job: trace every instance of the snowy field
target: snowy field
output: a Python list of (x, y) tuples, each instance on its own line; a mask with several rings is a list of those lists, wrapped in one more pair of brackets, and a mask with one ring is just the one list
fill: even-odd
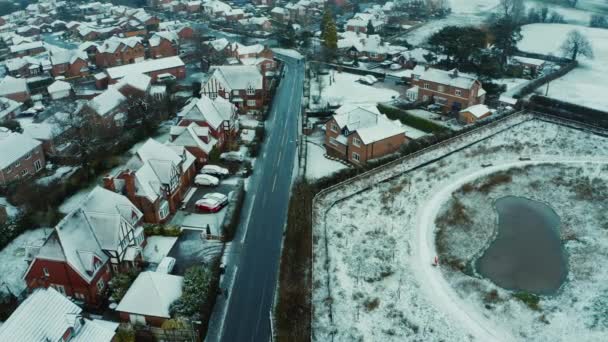
[[(578, 30), (590, 40), (593, 46), (595, 58), (591, 61), (582, 56), (579, 59), (579, 66), (564, 76), (552, 82), (549, 87), (549, 97), (601, 110), (608, 111), (608, 98), (605, 94), (608, 90), (608, 85), (605, 80), (608, 73), (608, 30), (604, 29), (583, 27), (565, 24), (533, 24), (523, 26), (522, 31), (523, 38), (518, 45), (520, 50), (545, 54), (560, 55), (559, 48), (569, 32), (574, 29)], [(542, 87), (543, 95), (546, 87)]]
[(329, 159), (324, 156), (326, 152), (325, 148), (316, 143), (308, 142), (307, 145), (307, 154), (306, 177), (309, 180), (313, 180), (328, 176), (338, 171), (349, 167), (342, 163)]
[[(605, 310), (606, 303), (596, 303), (597, 309), (583, 308), (602, 292), (608, 293), (607, 276), (600, 282), (592, 276), (578, 283), (575, 294), (541, 299), (541, 311), (533, 311), (505, 291), (500, 290), (499, 297), (503, 302), (489, 310), (485, 306), (480, 280), (462, 275), (454, 278), (451, 266), (445, 265), (435, 268), (430, 265), (436, 253), (435, 246), (434, 221), (443, 206), (462, 185), (501, 170), (537, 164), (560, 163), (582, 169), (581, 175), (604, 170), (602, 177), (608, 178), (608, 138), (523, 115), (518, 115), (455, 140), (447, 144), (326, 194), (315, 205), (313, 283), (313, 340), (321, 341), (348, 341), (502, 341), (521, 340), (544, 341), (599, 341), (608, 334), (608, 328), (601, 315), (596, 319), (598, 310)], [(600, 237), (607, 239), (605, 231), (592, 234), (585, 228), (579, 235), (581, 250), (596, 246), (585, 242)], [(608, 262), (606, 252), (584, 258), (599, 258), (597, 264)], [(442, 156), (441, 160), (417, 169), (413, 167)], [(338, 202), (326, 212), (333, 202), (363, 189), (368, 189)], [(531, 156), (532, 161), (519, 161), (521, 155)], [(574, 300), (583, 300), (580, 305), (572, 305)], [(492, 167), (482, 168), (485, 163), (493, 163)], [(577, 297), (583, 289), (587, 293)]]
[(0, 286), (0, 293), (5, 294), (8, 288), (13, 295), (18, 295), (25, 290), (26, 284), (22, 277), (27, 269), (28, 264), (25, 258), (25, 246), (41, 246), (46, 239), (47, 235), (51, 233), (52, 229), (37, 228), (39, 229), (30, 230), (23, 233), (16, 238), (9, 244), (5, 248), (0, 251)]
[(365, 104), (382, 102), (386, 102), (399, 97), (399, 93), (394, 90), (379, 87), (379, 85), (371, 86), (359, 83), (358, 79), (363, 76), (343, 72), (339, 73), (331, 69), (329, 75), (321, 75), (319, 83), (316, 77), (311, 79), (310, 96), (311, 94), (310, 108), (323, 108), (328, 105), (359, 104)]

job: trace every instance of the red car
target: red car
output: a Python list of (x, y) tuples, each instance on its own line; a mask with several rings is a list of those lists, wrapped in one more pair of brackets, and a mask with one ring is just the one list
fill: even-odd
[(202, 199), (196, 201), (195, 205), (198, 210), (203, 211), (210, 212), (214, 213), (219, 211), (228, 204), (228, 199), (226, 195), (219, 193), (211, 193), (204, 195)]

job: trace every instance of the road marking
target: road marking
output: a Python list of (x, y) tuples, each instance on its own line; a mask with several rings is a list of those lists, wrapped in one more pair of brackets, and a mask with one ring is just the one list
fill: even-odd
[(243, 244), (245, 240), (248, 233), (248, 228), (254, 205), (255, 205), (255, 199), (257, 194), (254, 193), (252, 198), (251, 205), (248, 212), (246, 221), (244, 225), (245, 229), (245, 231), (241, 240), (242, 245)]
[(273, 182), (272, 191), (270, 192), (274, 192), (275, 190), (276, 183), (277, 179), (277, 175), (279, 174), (275, 174), (274, 180)]
[[(262, 311), (263, 305), (260, 305), (259, 308), (258, 318), (256, 324), (255, 331), (252, 337), (251, 341), (254, 341), (256, 337), (257, 333), (259, 329), (260, 323), (262, 316)], [(261, 301), (259, 302), (263, 303), (267, 290), (266, 292), (268, 280), (268, 273), (266, 277), (265, 276), (264, 282), (262, 288), (262, 294)]]
[(264, 192), (263, 198), (262, 200), (262, 204), (264, 208), (266, 203), (266, 197), (267, 199), (266, 194), (268, 193)]

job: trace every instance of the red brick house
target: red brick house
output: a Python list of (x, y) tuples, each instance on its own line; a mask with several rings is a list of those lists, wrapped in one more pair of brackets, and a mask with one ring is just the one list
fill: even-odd
[(30, 92), (27, 83), (26, 79), (22, 78), (15, 78), (11, 76), (5, 76), (0, 82), (0, 96), (8, 98), (18, 102), (25, 102), (30, 99)]
[(407, 90), (406, 96), (410, 99), (416, 98), (419, 101), (427, 101), (432, 100), (435, 104), (440, 105), (444, 113), (457, 113), (464, 108), (470, 107), (477, 104), (483, 104), (485, 100), (485, 92), (480, 81), (474, 76), (459, 73), (457, 69), (447, 71), (431, 68), (416, 68), (411, 77), (411, 83), (413, 87)]
[(121, 38), (114, 36), (104, 41), (95, 57), (95, 62), (98, 67), (110, 67), (141, 62), (145, 59), (145, 50), (141, 38), (137, 37)]
[(88, 56), (86, 52), (78, 50), (54, 49), (50, 51), (50, 58), (52, 66), (51, 74), (55, 77), (62, 75), (68, 78), (79, 77), (83, 77), (89, 75), (88, 60)]
[(202, 1), (188, 1), (186, 4), (186, 11), (190, 12), (191, 13), (199, 12), (201, 9), (201, 5)]
[(139, 274), (131, 286), (118, 305), (116, 310), (119, 314), (121, 321), (130, 323), (136, 325), (148, 325), (157, 327), (161, 327), (166, 320), (171, 319), (170, 310), (171, 304), (182, 296), (183, 277), (157, 272), (147, 271)]
[(177, 21), (171, 21), (167, 22), (163, 22), (159, 23), (159, 32), (166, 31), (172, 31), (177, 33), (179, 39), (184, 39), (188, 40), (193, 38), (194, 32), (193, 28), (181, 22)]
[(121, 193), (129, 198), (143, 214), (143, 220), (148, 223), (159, 223), (166, 222), (171, 214), (177, 211), (196, 174), (195, 157), (183, 147), (177, 146), (170, 146), (162, 144), (151, 138), (139, 148), (131, 160), (126, 164), (125, 168), (113, 175), (109, 175), (104, 178), (104, 188)]
[(164, 31), (160, 32), (155, 32), (149, 40), (150, 52), (150, 58), (160, 58), (174, 56), (178, 55), (179, 51), (179, 37), (175, 32), (171, 31)]
[(109, 282), (114, 274), (134, 268), (142, 258), (141, 250), (146, 243), (141, 222), (142, 213), (125, 197), (97, 186), (79, 206), (62, 219), (33, 258), (24, 276), (29, 291), (39, 288), (52, 287), (59, 292), (88, 306), (97, 307), (104, 303)]
[[(406, 129), (397, 121), (392, 121), (380, 114), (375, 106), (362, 107), (353, 105), (345, 105), (336, 110), (336, 114), (326, 123), (325, 146), (328, 154), (356, 164), (363, 164), (372, 159), (376, 159), (398, 151), (401, 146), (409, 141), (411, 137), (406, 136)], [(411, 128), (411, 136), (419, 133)]]
[(0, 185), (5, 185), (23, 178), (27, 178), (43, 170), (46, 164), (42, 143), (24, 134), (12, 132), (5, 128), (0, 128)]
[(221, 97), (217, 97), (213, 100), (206, 96), (203, 96), (199, 99), (193, 99), (177, 114), (180, 121), (177, 126), (171, 127), (169, 145), (182, 146), (195, 156), (199, 166), (206, 164), (211, 150), (215, 147), (223, 150), (226, 145), (232, 142), (235, 142), (238, 135), (238, 127), (237, 108), (227, 100)]
[(466, 124), (474, 123), (478, 120), (484, 119), (492, 114), (491, 110), (484, 104), (478, 104), (467, 108), (460, 111), (458, 117), (459, 121)]
[(212, 99), (220, 96), (235, 104), (240, 113), (245, 113), (251, 111), (259, 111), (263, 108), (266, 98), (265, 78), (256, 66), (246, 65), (235, 65), (231, 66), (216, 66), (212, 67), (212, 73), (208, 80), (201, 88), (201, 95), (207, 96)]
[(38, 75), (43, 72), (43, 65), (47, 68), (50, 61), (45, 58), (41, 59), (34, 57), (26, 56), (22, 57), (12, 58), (5, 61), (4, 64), (8, 74), (15, 77), (21, 77), (26, 78)]
[(43, 41), (35, 41), (30, 43), (24, 43), (17, 45), (10, 46), (9, 50), (12, 57), (16, 57), (31, 56), (36, 55), (42, 53), (46, 51)]
[(116, 128), (122, 126), (126, 117), (127, 98), (119, 90), (114, 87), (110, 87), (102, 93), (90, 100), (88, 102), (84, 109), (88, 113), (94, 114), (94, 116), (90, 116), (90, 120), (95, 120), (100, 125), (109, 128)]
[(177, 79), (182, 79), (186, 77), (186, 72), (185, 65), (179, 56), (168, 57), (148, 60), (130, 65), (126, 65), (109, 68), (105, 71), (106, 78), (100, 77), (96, 79), (96, 84), (98, 88), (103, 88), (109, 84), (117, 83), (119, 80), (130, 74), (144, 74), (151, 77), (153, 82), (156, 82), (158, 75), (171, 74)]
[(21, 112), (22, 103), (13, 100), (5, 97), (0, 97), (0, 123), (6, 120), (10, 120), (15, 119), (17, 115)]

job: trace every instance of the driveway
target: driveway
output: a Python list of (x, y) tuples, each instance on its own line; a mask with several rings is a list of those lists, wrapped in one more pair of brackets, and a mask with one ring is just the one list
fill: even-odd
[(169, 253), (168, 256), (175, 258), (176, 262), (172, 274), (179, 275), (184, 275), (186, 270), (190, 267), (210, 262), (215, 258), (219, 257), (222, 249), (222, 243), (217, 240), (207, 240), (201, 238), (201, 231), (198, 230), (184, 229), (173, 247)]

